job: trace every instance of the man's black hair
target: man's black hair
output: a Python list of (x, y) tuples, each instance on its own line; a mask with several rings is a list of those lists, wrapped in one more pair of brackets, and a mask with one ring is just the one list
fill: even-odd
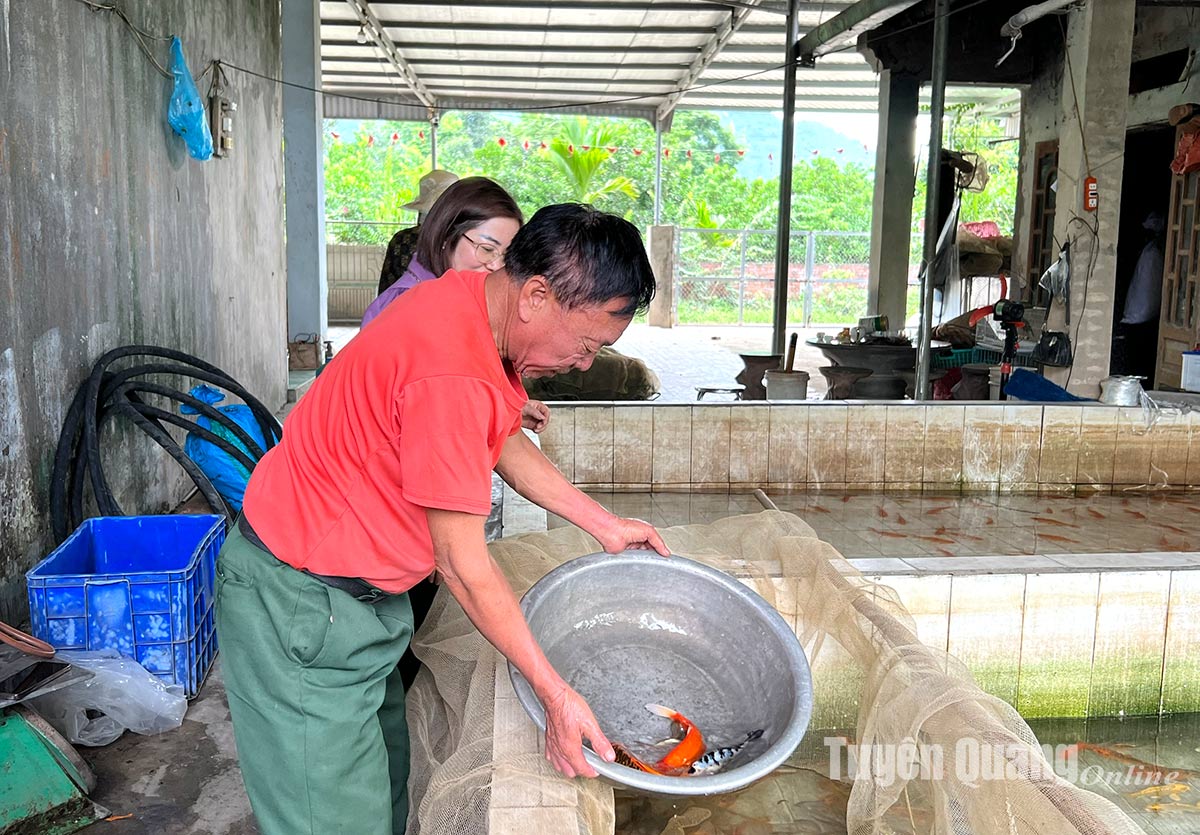
[(544, 276), (557, 300), (567, 308), (589, 305), (600, 305), (624, 297), (629, 303), (617, 313), (629, 316), (646, 309), (655, 293), (655, 280), (640, 234), (630, 222), (584, 204), (566, 203), (542, 207), (516, 235), (505, 253), (505, 270), (514, 280), (521, 283), (536, 275)]

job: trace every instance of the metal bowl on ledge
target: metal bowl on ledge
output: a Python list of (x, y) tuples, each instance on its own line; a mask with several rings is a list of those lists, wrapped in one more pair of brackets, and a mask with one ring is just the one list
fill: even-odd
[(914, 368), (917, 356), (916, 348), (909, 344), (890, 344), (886, 342), (857, 342), (845, 343), (808, 340), (806, 344), (818, 348), (833, 365), (853, 366), (869, 369), (877, 376), (894, 374), (898, 371)]
[[(653, 747), (653, 741), (670, 736), (669, 722), (646, 711), (646, 703), (664, 704), (687, 716), (702, 732), (708, 750), (737, 744), (758, 728), (764, 732), (722, 770), (712, 774), (674, 777), (652, 774), (605, 762), (585, 748), (587, 759), (609, 781), (648, 794), (695, 796), (732, 792), (765, 777), (787, 760), (803, 738), (811, 716), (813, 695), (809, 664), (792, 628), (765, 600), (737, 580), (708, 566), (680, 557), (663, 558), (650, 552), (628, 551), (618, 555), (593, 554), (563, 564), (538, 581), (520, 603), (535, 637), (560, 675), (587, 700), (609, 740), (652, 763), (669, 749)], [(544, 732), (545, 714), (527, 681), (510, 665), (510, 674), (519, 701)]]

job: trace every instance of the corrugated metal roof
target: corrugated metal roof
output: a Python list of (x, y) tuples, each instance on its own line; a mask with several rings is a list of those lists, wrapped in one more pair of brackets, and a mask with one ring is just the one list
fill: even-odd
[[(428, 3), (415, 0), (328, 0), (321, 2), (322, 88), (354, 98), (326, 97), (326, 115), (349, 116), (390, 110), (360, 98), (442, 109), (562, 109), (656, 118), (676, 107), (692, 109), (777, 109), (782, 106), (786, 33), (784, 3), (743, 0), (723, 4), (706, 0), (463, 0), (450, 3)], [(821, 57), (816, 68), (798, 72), (797, 111), (876, 111), (878, 78), (863, 57), (851, 49)], [(812, 0), (804, 4), (799, 16), (801, 35), (846, 8), (852, 3)], [(986, 101), (1002, 92), (983, 89), (948, 90), (947, 103)]]

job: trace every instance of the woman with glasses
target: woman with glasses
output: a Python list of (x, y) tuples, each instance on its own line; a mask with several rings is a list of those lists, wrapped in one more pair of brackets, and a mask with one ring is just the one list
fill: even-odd
[[(459, 180), (445, 189), (426, 215), (421, 225), (416, 251), (401, 278), (377, 297), (364, 312), (361, 326), (366, 327), (387, 305), (416, 284), (439, 277), (451, 270), (458, 272), (492, 272), (503, 268), (506, 249), (523, 223), (523, 215), (515, 201), (503, 187), (488, 178), (476, 176)], [(523, 427), (541, 433), (550, 420), (549, 408), (539, 400), (529, 400), (523, 412)]]
[(504, 266), (504, 254), (510, 242), (523, 223), (523, 216), (515, 201), (500, 185), (485, 177), (467, 177), (449, 186), (435, 202), (421, 225), (416, 252), (400, 279), (376, 298), (366, 310), (361, 323), (364, 327), (397, 297), (418, 283), (436, 278), (451, 270), (458, 272), (492, 272)]

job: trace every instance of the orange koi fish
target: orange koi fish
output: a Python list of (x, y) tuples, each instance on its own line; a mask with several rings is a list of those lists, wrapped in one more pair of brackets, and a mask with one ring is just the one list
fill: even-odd
[(661, 772), (633, 755), (626, 749), (618, 743), (611, 743), (615, 753), (615, 758), (614, 762), (625, 767), (651, 774), (662, 776), (666, 776)]
[(705, 744), (701, 733), (690, 720), (673, 709), (654, 704), (647, 704), (646, 708), (649, 712), (670, 720), (680, 726), (684, 733), (683, 739), (657, 763), (657, 768), (664, 770), (686, 770), (697, 760), (705, 754)]

